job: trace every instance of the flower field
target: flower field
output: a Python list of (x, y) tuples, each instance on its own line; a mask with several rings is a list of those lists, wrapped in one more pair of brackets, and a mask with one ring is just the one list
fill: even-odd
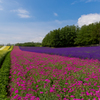
[(1, 65), (4, 59), (5, 55), (9, 52), (10, 46), (3, 46), (0, 51), (0, 68), (1, 66)]
[(2, 46), (1, 45), (0, 50), (2, 50), (7, 46)]
[[(20, 50), (18, 46), (14, 46), (14, 48), (11, 53), (11, 60), (10, 77), (9, 75), (10, 80), (8, 88), (9, 88), (10, 96), (7, 97), (11, 100), (100, 100), (100, 61), (96, 59), (97, 60), (89, 59), (81, 59), (73, 57), (71, 58), (58, 55), (52, 55), (43, 53), (29, 52)], [(54, 49), (53, 47), (52, 50)]]
[(84, 59), (88, 58), (89, 59), (98, 59), (100, 62), (100, 46), (96, 46), (92, 47), (77, 47), (63, 48), (56, 48), (42, 47), (18, 47), (23, 51), (27, 51), (41, 53), (53, 54), (54, 56), (54, 54), (63, 56), (68, 57), (68, 56), (73, 57)]
[(9, 50), (10, 46), (6, 46), (3, 50)]
[(8, 94), (7, 89), (9, 77), (9, 72), (11, 63), (10, 59), (11, 61), (10, 56), (11, 51), (13, 48), (13, 46), (9, 46), (9, 49), (7, 45), (7, 47), (5, 47), (1, 50), (0, 51), (0, 100), (8, 100), (8, 98), (5, 98), (7, 95)]

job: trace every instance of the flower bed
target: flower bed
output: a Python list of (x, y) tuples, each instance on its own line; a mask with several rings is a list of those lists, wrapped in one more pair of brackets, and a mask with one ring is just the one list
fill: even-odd
[(77, 100), (75, 99), (84, 100), (99, 100), (100, 98), (100, 62), (97, 60), (82, 60), (84, 59), (66, 57), (55, 55), (51, 55), (47, 54), (39, 53), (32, 52), (22, 51), (16, 46), (14, 46), (14, 48), (12, 52), (11, 53), (11, 68), (10, 72), (11, 76), (8, 77), (11, 79), (10, 85), (9, 83), (10, 89), (9, 88), (10, 94), (10, 100), (27, 100), (29, 97), (30, 99), (31, 100)]

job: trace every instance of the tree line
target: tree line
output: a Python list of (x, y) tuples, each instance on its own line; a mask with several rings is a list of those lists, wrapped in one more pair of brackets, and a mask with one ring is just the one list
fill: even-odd
[(61, 28), (56, 29), (52, 31), (51, 31), (47, 34), (46, 35), (42, 41), (42, 46), (45, 47), (69, 47), (82, 46), (86, 46), (94, 44), (99, 44), (100, 46), (100, 22), (96, 22), (88, 25), (83, 25), (81, 28), (78, 26), (73, 25), (69, 26), (68, 25), (60, 29)]
[(56, 29), (52, 31), (51, 31), (43, 38), (42, 43), (36, 42), (37, 43), (33, 42), (17, 43), (16, 42), (15, 46), (22, 46), (37, 47), (56, 47), (54, 48), (61, 47), (69, 47), (84, 46), (88, 46), (98, 44), (100, 45), (100, 22), (96, 22), (88, 25), (84, 25), (80, 28), (77, 24), (77, 26), (73, 25), (70, 26), (68, 25), (64, 27)]
[(15, 46), (23, 46), (36, 47), (40, 47), (41, 45), (42, 44), (38, 42), (34, 43), (36, 42), (26, 42), (24, 43), (16, 43)]

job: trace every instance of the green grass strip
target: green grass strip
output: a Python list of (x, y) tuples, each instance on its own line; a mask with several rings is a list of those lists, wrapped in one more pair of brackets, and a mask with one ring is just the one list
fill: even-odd
[(8, 52), (9, 51), (2, 51), (4, 50), (0, 51), (0, 69), (1, 67), (1, 66)]
[(0, 70), (0, 100), (10, 100), (8, 99), (7, 98), (7, 89), (9, 77), (10, 69), (11, 62), (10, 53), (12, 52), (9, 52), (6, 57)]
[(1, 49), (3, 46), (0, 46)]
[[(8, 98), (7, 97), (8, 94), (7, 89), (8, 91), (7, 87), (9, 84), (8, 85), (9, 79), (10, 70), (11, 62), (11, 58), (10, 57), (11, 49), (7, 54), (3, 63), (0, 70), (0, 100), (11, 100)], [(13, 50), (13, 47), (12, 48)]]

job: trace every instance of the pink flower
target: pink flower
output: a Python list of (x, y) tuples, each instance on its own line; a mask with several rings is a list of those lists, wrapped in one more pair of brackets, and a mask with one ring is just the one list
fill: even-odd
[(21, 97), (18, 97), (18, 100), (21, 100)]
[(50, 82), (50, 80), (48, 79), (44, 80), (47, 82)]
[(40, 92), (40, 94), (43, 94), (43, 92)]
[(11, 88), (11, 91), (14, 91), (14, 88)]
[(72, 95), (69, 97), (74, 97), (72, 98), (76, 97)]
[(18, 98), (18, 95), (17, 95), (12, 98), (16, 99)]
[(49, 91), (44, 92), (47, 94), (48, 92)]
[(96, 96), (99, 97), (100, 97), (100, 91), (96, 91)]
[(18, 90), (16, 90), (15, 93), (18, 93)]
[(54, 87), (55, 87), (55, 85), (51, 85)]
[(57, 94), (58, 97), (61, 97), (59, 96), (61, 95)]
[(90, 95), (87, 91), (86, 94), (87, 96)]
[(63, 88), (63, 91), (66, 92), (66, 88)]
[(90, 78), (85, 78), (86, 81), (90, 80), (88, 79)]
[(31, 96), (30, 100), (34, 100), (35, 98), (35, 96)]
[(38, 86), (39, 85), (36, 85), (36, 89)]

